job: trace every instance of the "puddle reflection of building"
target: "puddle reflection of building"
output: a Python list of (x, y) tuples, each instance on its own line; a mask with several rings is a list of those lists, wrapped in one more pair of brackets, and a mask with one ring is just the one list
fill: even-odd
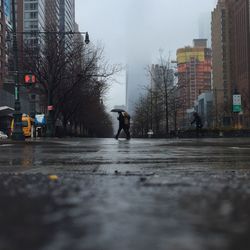
[(34, 147), (33, 147), (30, 145), (26, 145), (22, 148), (21, 157), (21, 163), (20, 161), (22, 169), (27, 169), (32, 168), (34, 160)]
[(32, 168), (34, 161), (34, 148), (30, 145), (25, 145), (23, 146), (18, 146), (13, 152), (12, 150), (12, 155), (9, 160), (9, 163), (7, 163), (11, 166), (20, 167), (22, 171), (23, 170), (26, 170)]

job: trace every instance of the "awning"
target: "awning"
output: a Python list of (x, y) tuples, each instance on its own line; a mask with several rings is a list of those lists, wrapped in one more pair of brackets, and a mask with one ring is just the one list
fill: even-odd
[(5, 116), (12, 115), (14, 111), (14, 109), (8, 106), (0, 106), (0, 116)]

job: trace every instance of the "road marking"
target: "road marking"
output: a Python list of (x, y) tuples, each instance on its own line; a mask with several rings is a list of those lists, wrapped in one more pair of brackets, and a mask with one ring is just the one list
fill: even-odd
[(232, 149), (238, 149), (236, 150), (241, 149), (250, 149), (250, 148), (238, 147), (229, 147)]

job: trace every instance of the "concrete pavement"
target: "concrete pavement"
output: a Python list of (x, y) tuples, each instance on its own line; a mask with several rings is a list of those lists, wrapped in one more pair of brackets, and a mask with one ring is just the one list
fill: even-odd
[[(132, 139), (132, 141), (107, 139), (60, 139), (20, 143), (5, 143), (0, 145), (0, 197), (2, 201), (0, 208), (0, 250), (33, 249), (52, 250), (63, 249), (99, 249), (103, 250), (122, 249), (196, 250), (211, 249), (215, 250), (234, 249), (241, 250), (250, 249), (249, 235), (250, 231), (250, 140), (246, 138), (236, 138), (232, 139), (186, 139), (178, 140)], [(50, 179), (49, 175), (56, 175), (58, 179)]]

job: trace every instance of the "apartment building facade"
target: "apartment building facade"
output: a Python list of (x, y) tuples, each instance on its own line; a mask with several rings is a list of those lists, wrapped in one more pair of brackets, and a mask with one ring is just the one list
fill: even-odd
[(60, 4), (59, 0), (45, 0), (45, 25), (44, 30), (49, 31), (58, 32), (59, 30), (59, 18)]
[(232, 17), (231, 26), (232, 31), (230, 34), (230, 41), (232, 41), (231, 50), (230, 54), (233, 54), (234, 60), (232, 66), (232, 70), (233, 86), (235, 93), (241, 94), (242, 104), (242, 111), (239, 115), (239, 126), (249, 128), (250, 126), (250, 12), (250, 0), (241, 0), (235, 1), (229, 0), (229, 7), (231, 11), (231, 19)]
[[(51, 39), (55, 38), (61, 33), (64, 37), (64, 32), (69, 31), (74, 31), (75, 24), (74, 11), (75, 5), (73, 0), (22, 0), (17, 2), (18, 28), (18, 33), (25, 33), (20, 37), (19, 44), (19, 56), (20, 60), (19, 67), (21, 69), (23, 64), (22, 61), (26, 60), (23, 52), (25, 47), (41, 49), (41, 46), (44, 46), (44, 39), (47, 34), (46, 32), (51, 32)], [(41, 92), (37, 86), (29, 89), (30, 104), (30, 108), (33, 113), (38, 112), (47, 113), (47, 102), (45, 96), (41, 95)], [(27, 69), (23, 69), (20, 71), (27, 71)], [(54, 32), (58, 32), (57, 35), (52, 33)]]
[[(214, 104), (217, 111), (217, 116), (219, 116), (219, 121), (221, 121), (220, 117), (224, 117), (224, 123), (219, 123), (219, 125), (225, 125), (225, 121), (230, 121), (232, 126), (238, 128), (250, 128), (250, 0), (219, 0), (216, 7), (212, 14), (212, 40), (213, 62), (213, 88), (217, 90), (217, 103)], [(242, 104), (241, 112), (232, 112), (233, 100), (232, 95), (237, 94), (241, 95)]]
[(230, 39), (229, 34), (230, 23), (229, 20), (229, 11), (226, 0), (219, 0), (216, 7), (212, 13), (211, 31), (212, 37), (212, 50), (213, 80), (213, 84), (212, 88), (214, 99), (214, 123), (216, 127), (226, 127), (231, 126), (232, 122), (232, 99), (233, 89), (231, 75)]
[(59, 0), (60, 2), (60, 30), (61, 32), (65, 32), (74, 31), (75, 25), (75, 0)]

